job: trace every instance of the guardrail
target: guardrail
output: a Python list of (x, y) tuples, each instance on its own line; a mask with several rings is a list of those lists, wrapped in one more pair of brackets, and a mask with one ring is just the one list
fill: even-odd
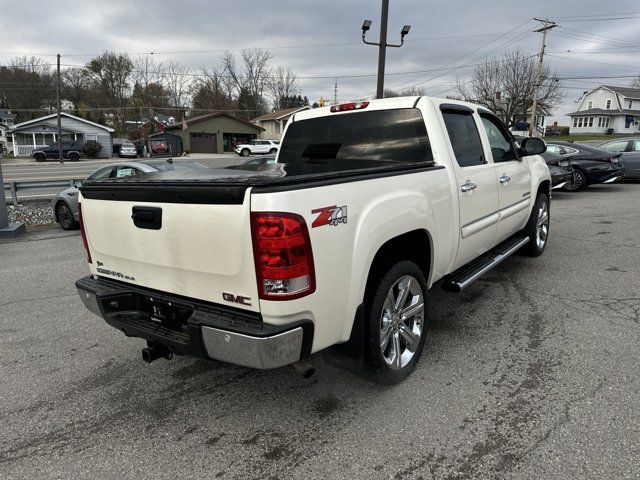
[[(3, 190), (6, 198), (6, 191), (9, 190), (12, 201), (15, 206), (19, 205), (18, 196), (18, 191), (27, 189), (32, 190), (61, 187), (63, 188), (74, 187), (77, 181), (81, 181), (82, 179), (60, 179), (58, 180), (28, 181), (22, 182), (10, 181), (12, 182), (5, 182)], [(55, 196), (55, 193), (50, 196)]]

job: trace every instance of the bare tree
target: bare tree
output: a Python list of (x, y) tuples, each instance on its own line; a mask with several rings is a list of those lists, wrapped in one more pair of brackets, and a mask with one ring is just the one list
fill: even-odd
[(114, 124), (121, 130), (123, 129), (124, 119), (124, 108), (127, 102), (130, 89), (130, 85), (129, 81), (133, 68), (133, 62), (127, 54), (118, 54), (107, 51), (100, 56), (93, 59), (86, 66), (87, 71), (92, 73), (97, 81), (110, 107), (112, 108), (114, 116)]
[(281, 105), (283, 98), (290, 98), (299, 94), (299, 90), (297, 77), (291, 68), (287, 67), (279, 66), (272, 70), (268, 84), (268, 88), (272, 96), (274, 109), (279, 109), (284, 107)]
[(425, 95), (424, 89), (420, 87), (413, 86), (397, 91), (390, 89), (384, 89), (384, 96), (385, 98), (405, 96), (420, 96)]
[[(513, 123), (516, 115), (525, 117), (532, 104), (536, 74), (536, 68), (537, 58), (524, 55), (520, 50), (516, 49), (505, 53), (501, 59), (495, 59), (487, 60), (474, 69), (471, 79), (467, 81), (457, 80), (457, 91), (464, 100), (482, 104), (494, 112), (509, 125)], [(562, 92), (560, 84), (555, 73), (548, 64), (542, 67), (541, 83), (538, 93), (538, 105), (540, 109), (550, 112), (560, 100)]]
[(229, 82), (228, 87), (237, 98), (239, 108), (244, 111), (244, 118), (252, 118), (265, 111), (266, 103), (264, 99), (264, 92), (270, 79), (270, 71), (269, 62), (272, 57), (269, 51), (260, 49), (242, 50), (241, 59), (241, 66), (237, 66), (234, 55), (230, 52), (225, 53), (222, 59), (222, 65)]
[(51, 65), (41, 58), (33, 56), (30, 57), (26, 56), (21, 57), (15, 57), (10, 60), (10, 66), (14, 69), (18, 69), (44, 77), (51, 75)]
[(211, 68), (202, 67), (199, 78), (193, 87), (192, 102), (193, 109), (209, 110), (213, 111), (220, 110), (228, 110), (233, 108), (233, 99), (228, 90), (228, 82), (226, 82), (223, 67)]
[(170, 101), (174, 107), (182, 108), (187, 107), (190, 99), (190, 93), (192, 89), (192, 73), (188, 66), (174, 61), (170, 61), (165, 65), (163, 75), (164, 86), (168, 89)]

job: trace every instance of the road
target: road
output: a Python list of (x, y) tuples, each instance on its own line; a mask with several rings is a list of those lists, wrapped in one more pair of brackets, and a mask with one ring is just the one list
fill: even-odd
[(313, 357), (317, 375), (305, 380), (289, 367), (271, 371), (258, 371), (185, 357), (145, 364), (140, 357), (143, 341), (127, 338), (84, 309), (72, 283), (87, 272), (79, 236), (46, 231), (29, 234), (19, 242), (0, 244), (0, 343), (0, 478), (194, 478), (262, 478), (532, 479), (636, 479), (640, 472), (640, 297), (640, 184), (594, 186), (578, 194), (558, 193), (553, 197), (551, 237), (545, 254), (537, 259), (514, 256), (457, 296), (433, 288), (428, 299), (430, 325), (426, 347), (416, 372), (400, 385), (383, 388), (326, 362), (321, 354)]
[[(120, 161), (128, 161), (128, 159), (113, 158), (108, 160), (97, 160), (73, 162), (66, 162), (62, 165), (56, 162), (33, 163), (16, 165), (12, 164), (2, 165), (4, 182), (29, 182), (76, 179), (84, 179), (101, 166)], [(209, 156), (196, 154), (190, 157), (174, 160), (179, 161), (183, 160), (196, 161), (210, 167), (224, 167), (241, 163), (245, 159), (233, 154)], [(23, 199), (51, 198), (66, 187), (47, 187), (45, 188), (25, 188), (18, 191), (18, 198)], [(5, 190), (5, 196), (7, 200), (11, 198), (9, 190)]]

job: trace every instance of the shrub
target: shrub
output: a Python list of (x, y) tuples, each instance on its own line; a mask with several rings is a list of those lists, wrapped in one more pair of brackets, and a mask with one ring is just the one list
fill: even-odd
[(99, 153), (102, 148), (102, 145), (96, 141), (92, 140), (88, 140), (83, 146), (83, 150), (84, 154), (88, 157), (93, 158), (97, 157)]

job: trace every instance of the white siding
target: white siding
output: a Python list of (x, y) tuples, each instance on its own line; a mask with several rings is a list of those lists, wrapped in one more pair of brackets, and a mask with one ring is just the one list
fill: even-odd
[(600, 88), (584, 96), (578, 108), (578, 111), (583, 111), (589, 109), (588, 105), (590, 101), (593, 102), (592, 108), (606, 109), (607, 100), (611, 100), (611, 104), (610, 109), (619, 109), (619, 106), (617, 102), (617, 95), (608, 89)]

